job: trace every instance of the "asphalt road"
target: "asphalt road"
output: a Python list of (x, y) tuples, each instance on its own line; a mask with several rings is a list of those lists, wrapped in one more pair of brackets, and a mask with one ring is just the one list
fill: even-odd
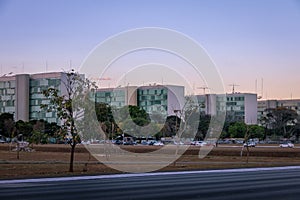
[(0, 181), (0, 199), (3, 200), (23, 199), (21, 200), (31, 199), (43, 200), (48, 199), (54, 200), (61, 199), (80, 199), (84, 200), (89, 199), (108, 199), (112, 200), (117, 199), (173, 199), (177, 200), (182, 199), (198, 199), (213, 200), (217, 199), (224, 200), (231, 200), (236, 199), (240, 200), (255, 199), (270, 199), (274, 200), (279, 199), (285, 200), (300, 199), (300, 167), (261, 169), (257, 170), (251, 169), (204, 171), (195, 172), (165, 173), (131, 174), (94, 176), (90, 177), (80, 177), (51, 179), (4, 180)]

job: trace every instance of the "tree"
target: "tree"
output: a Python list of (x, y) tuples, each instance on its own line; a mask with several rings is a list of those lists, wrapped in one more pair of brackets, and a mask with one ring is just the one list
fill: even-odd
[(283, 107), (279, 107), (277, 108), (273, 108), (267, 109), (266, 120), (264, 120), (268, 123), (268, 127), (274, 130), (277, 134), (281, 135), (285, 138), (290, 138), (294, 130), (293, 127), (297, 122), (297, 119), (298, 115), (296, 111)]
[(137, 136), (141, 136), (145, 134), (143, 130), (146, 126), (150, 124), (151, 121), (148, 113), (144, 110), (137, 106), (129, 105), (123, 107), (119, 109), (113, 109), (113, 113), (114, 119), (118, 124), (121, 129), (126, 133), (132, 136), (136, 135)]
[(176, 135), (178, 131), (180, 126), (181, 120), (178, 116), (168, 116), (166, 120), (162, 130), (161, 131), (161, 136), (164, 137), (169, 137), (174, 136)]
[(0, 116), (0, 129), (1, 133), (4, 137), (8, 137), (9, 138), (14, 137), (14, 126), (15, 128), (14, 118), (13, 114), (9, 113), (2, 113)]
[(27, 122), (20, 120), (15, 123), (15, 124), (18, 136), (20, 134), (22, 134), (25, 139), (31, 138), (29, 137), (31, 136), (33, 129), (33, 125), (29, 122)]
[(195, 140), (203, 140), (205, 138), (208, 131), (211, 120), (211, 116), (206, 114), (201, 113), (200, 116), (199, 124), (198, 126), (198, 130), (195, 138), (197, 139)]
[(237, 122), (229, 126), (228, 131), (229, 134), (231, 138), (244, 138), (245, 136), (245, 134), (247, 130), (247, 125), (243, 122)]
[(264, 132), (265, 132), (264, 127), (257, 125), (248, 125), (249, 129), (250, 138), (257, 138), (261, 140), (263, 140), (265, 135)]
[[(94, 90), (96, 88), (95, 84), (91, 82), (78, 73), (71, 70), (70, 72), (66, 72), (66, 79), (61, 81), (64, 87), (65, 92), (60, 91), (54, 88), (50, 88), (42, 92), (46, 97), (50, 99), (50, 104), (45, 105), (41, 105), (41, 108), (45, 108), (49, 111), (56, 111), (57, 115), (60, 119), (62, 123), (62, 129), (65, 129), (60, 133), (67, 133), (67, 137), (71, 140), (68, 142), (71, 148), (69, 171), (73, 173), (73, 168), (75, 148), (78, 143), (80, 143), (80, 135), (75, 125), (75, 121), (78, 113), (80, 114), (85, 105), (85, 99), (89, 97), (89, 92)], [(75, 100), (78, 106), (77, 108), (73, 107)], [(83, 104), (79, 103), (81, 100)]]

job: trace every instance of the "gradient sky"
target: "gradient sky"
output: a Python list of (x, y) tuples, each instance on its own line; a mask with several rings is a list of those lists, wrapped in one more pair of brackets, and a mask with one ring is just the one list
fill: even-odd
[(1, 74), (12, 72), (17, 73), (34, 73), (47, 71), (56, 71), (67, 70), (71, 67), (77, 69), (95, 46), (110, 36), (129, 29), (145, 27), (159, 27), (172, 29), (183, 33), (191, 37), (204, 47), (218, 68), (223, 79), (226, 91), (231, 92), (230, 84), (234, 83), (239, 85), (236, 90), (242, 92), (255, 92), (255, 80), (258, 80), (258, 93), (261, 93), (261, 83), (263, 78), (263, 98), (270, 99), (274, 98), (281, 99), (300, 98), (300, 1), (294, 0), (189, 0), (97, 0), (26, 0), (22, 1), (14, 0), (0, 0), (0, 54)]

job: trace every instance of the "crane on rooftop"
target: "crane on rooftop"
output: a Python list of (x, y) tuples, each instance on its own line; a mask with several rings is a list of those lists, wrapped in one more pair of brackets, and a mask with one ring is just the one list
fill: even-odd
[(197, 89), (203, 89), (203, 94), (205, 95), (206, 94), (205, 91), (211, 88), (204, 86), (202, 87), (197, 87)]

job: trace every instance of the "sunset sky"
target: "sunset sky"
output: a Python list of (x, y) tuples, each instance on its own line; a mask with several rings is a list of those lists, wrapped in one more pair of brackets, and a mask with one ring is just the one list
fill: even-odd
[[(255, 83), (257, 79), (257, 91), (265, 99), (281, 99), (300, 98), (300, 1), (294, 0), (166, 0), (94, 0), (26, 0), (22, 1), (12, 0), (0, 0), (0, 53), (1, 75), (11, 72), (18, 73), (31, 73), (67, 70), (71, 68), (79, 69), (84, 60), (95, 47), (109, 37), (127, 30), (145, 27), (158, 27), (170, 29), (180, 32), (192, 38), (204, 48), (215, 64), (221, 75), (227, 92), (231, 91), (230, 83), (238, 84), (235, 91), (244, 92), (255, 92)], [(116, 85), (115, 77), (111, 77), (112, 80), (104, 84)], [(260, 93), (263, 79), (263, 94)], [(184, 69), (177, 66), (179, 72)]]

